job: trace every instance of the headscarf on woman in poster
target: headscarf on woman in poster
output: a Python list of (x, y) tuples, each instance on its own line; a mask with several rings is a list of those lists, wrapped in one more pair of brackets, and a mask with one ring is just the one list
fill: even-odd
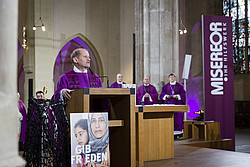
[(108, 160), (107, 161), (97, 162), (105, 165), (108, 165), (109, 159), (109, 138), (108, 119), (108, 113), (89, 113), (88, 121), (89, 143), (90, 147), (91, 145), (91, 154), (104, 153), (104, 154), (107, 153)]

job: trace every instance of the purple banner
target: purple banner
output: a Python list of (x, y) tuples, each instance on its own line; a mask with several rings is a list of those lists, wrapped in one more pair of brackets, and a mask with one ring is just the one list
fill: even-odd
[(202, 16), (203, 58), (203, 76), (205, 96), (205, 121), (213, 121), (220, 122), (221, 132), (221, 139), (233, 139), (233, 150), (235, 145), (235, 132), (234, 109), (234, 93), (233, 66), (233, 58), (232, 35), (232, 18), (223, 16), (208, 16), (204, 15)]

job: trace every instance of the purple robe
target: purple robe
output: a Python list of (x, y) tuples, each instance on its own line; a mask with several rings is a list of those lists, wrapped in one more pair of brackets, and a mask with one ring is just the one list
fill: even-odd
[(25, 107), (24, 103), (20, 100), (19, 99), (18, 104), (19, 112), (22, 114), (23, 118), (21, 126), (20, 141), (24, 142), (23, 143), (25, 142), (25, 138), (26, 124), (27, 116)]
[(113, 83), (112, 83), (110, 87), (113, 88), (122, 88), (122, 84), (127, 84), (124, 82), (121, 84), (117, 84), (119, 83), (115, 82)]
[(88, 73), (78, 73), (73, 70), (67, 72), (61, 76), (59, 80), (57, 85), (57, 89), (53, 96), (54, 99), (56, 100), (60, 99), (60, 93), (62, 89), (67, 89), (74, 90), (84, 88), (102, 87), (102, 83), (98, 75), (94, 74), (95, 76), (92, 75), (88, 69), (87, 72)]
[(153, 85), (149, 84), (149, 86), (144, 86), (144, 84), (138, 88), (136, 95), (136, 103), (137, 105), (141, 105), (141, 103), (143, 96), (147, 93), (149, 93), (152, 99), (152, 103), (149, 98), (144, 98), (144, 105), (148, 105), (157, 104), (158, 102), (158, 94), (155, 87)]
[[(179, 94), (181, 98), (181, 100), (178, 100), (173, 98), (167, 99), (166, 97), (166, 101), (164, 101), (165, 104), (172, 104), (181, 105), (185, 105), (186, 101), (186, 97), (185, 93), (186, 93), (183, 87), (180, 83), (176, 82), (176, 85), (170, 85), (170, 83), (168, 83), (162, 87), (162, 91), (160, 96), (160, 100), (163, 102), (163, 98), (166, 94), (169, 95), (175, 95)], [(184, 116), (184, 113), (179, 113), (175, 112), (174, 115), (174, 130), (176, 131), (180, 131), (184, 128), (184, 124), (183, 120)]]

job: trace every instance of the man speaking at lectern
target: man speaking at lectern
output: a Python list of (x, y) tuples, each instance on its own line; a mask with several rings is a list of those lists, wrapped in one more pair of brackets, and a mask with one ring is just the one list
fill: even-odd
[(53, 97), (56, 101), (57, 100), (64, 97), (68, 99), (69, 100), (71, 99), (70, 92), (77, 89), (84, 88), (90, 88), (88, 87), (95, 88), (102, 87), (102, 83), (100, 79), (97, 75), (98, 74), (94, 74), (90, 68), (90, 61), (91, 61), (88, 50), (84, 48), (76, 48), (72, 53), (70, 57), (71, 61), (74, 66), (73, 69), (63, 74), (60, 78), (57, 85), (57, 89)]

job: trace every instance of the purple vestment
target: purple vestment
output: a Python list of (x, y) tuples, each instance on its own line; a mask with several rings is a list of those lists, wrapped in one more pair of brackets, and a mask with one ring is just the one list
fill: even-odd
[(19, 112), (22, 114), (23, 118), (21, 126), (20, 141), (24, 142), (23, 143), (25, 142), (25, 138), (26, 124), (27, 116), (25, 107), (24, 103), (20, 100), (19, 99), (18, 104)]
[[(183, 87), (180, 83), (176, 82), (176, 84), (174, 85), (170, 85), (170, 83), (168, 83), (162, 87), (162, 91), (160, 96), (160, 100), (166, 104), (170, 104), (183, 105), (186, 103), (186, 97), (185, 93), (186, 93)], [(184, 127), (183, 119), (184, 117), (184, 113), (174, 113), (174, 130), (177, 131), (181, 131)], [(178, 100), (173, 98), (167, 99), (167, 97), (165, 102), (163, 99), (163, 98), (166, 94), (171, 96), (172, 95), (180, 95), (181, 99), (182, 100)]]
[[(59, 80), (57, 85), (57, 89), (52, 98), (52, 99), (57, 100), (61, 99), (60, 98), (60, 93), (62, 89), (66, 89), (75, 90), (83, 88), (95, 88), (102, 87), (102, 83), (100, 79), (96, 74), (92, 74), (88, 68), (87, 73), (76, 72), (73, 70), (71, 70), (62, 75)], [(60, 150), (63, 148), (66, 141), (67, 140), (64, 140), (66, 133), (62, 131), (59, 131), (58, 134), (58, 138), (62, 139), (61, 143), (58, 146), (57, 144), (57, 149)], [(95, 105), (94, 104), (93, 99), (91, 99), (91, 111), (92, 111), (96, 110), (92, 108), (96, 107), (100, 104)], [(58, 128), (59, 127), (63, 127), (61, 120), (60, 119), (57, 123)], [(55, 110), (56, 116), (59, 112), (58, 111), (62, 110), (58, 106)], [(62, 154), (59, 150), (58, 154)], [(95, 103), (96, 104), (96, 100)]]
[(113, 83), (112, 83), (110, 87), (113, 88), (122, 88), (122, 84), (127, 84), (124, 82), (121, 84), (117, 84), (119, 83), (115, 82)]
[(84, 88), (102, 87), (102, 83), (100, 79), (95, 73), (93, 76), (89, 70), (87, 70), (87, 73), (80, 73), (73, 71), (75, 70), (70, 70), (72, 71), (67, 72), (61, 76), (59, 80), (57, 85), (57, 89), (55, 93), (53, 98), (56, 100), (60, 99), (60, 93), (62, 89), (67, 89), (74, 90)]
[(136, 104), (139, 105), (140, 105), (144, 95), (147, 93), (149, 93), (151, 97), (152, 101), (152, 103), (149, 98), (144, 98), (144, 105), (148, 105), (157, 104), (158, 102), (158, 94), (155, 87), (153, 85), (149, 84), (149, 86), (145, 86), (143, 85), (138, 88), (136, 95)]

